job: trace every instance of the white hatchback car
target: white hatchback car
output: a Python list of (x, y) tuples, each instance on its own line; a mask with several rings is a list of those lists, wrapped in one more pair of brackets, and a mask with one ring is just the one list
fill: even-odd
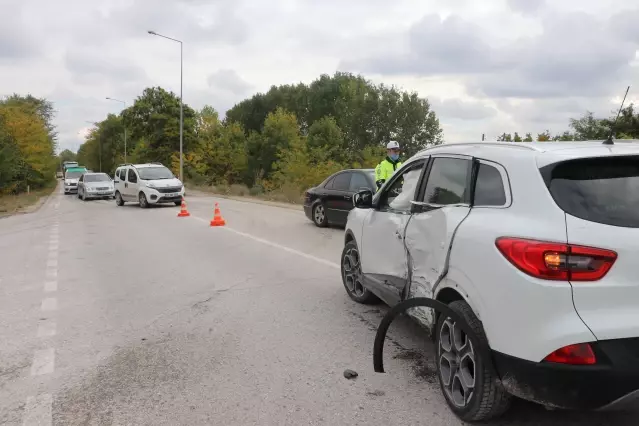
[(116, 169), (114, 181), (115, 185), (115, 197), (117, 206), (122, 206), (126, 202), (138, 202), (141, 208), (146, 208), (153, 204), (166, 203), (173, 203), (180, 206), (184, 193), (184, 187), (181, 181), (175, 177), (169, 169), (160, 163), (149, 163), (147, 164), (125, 164), (120, 166)]
[(450, 408), (466, 422), (495, 418), (507, 410), (512, 395), (551, 407), (571, 409), (595, 409), (620, 407), (627, 403), (636, 407), (639, 394), (639, 274), (634, 270), (639, 251), (639, 141), (616, 141), (613, 146), (598, 142), (488, 143), (448, 144), (421, 151), (408, 160), (376, 194), (364, 190), (354, 196), (355, 207), (348, 216), (342, 260), (342, 278), (349, 297), (360, 303), (372, 303), (380, 299), (390, 305), (412, 297), (430, 297), (448, 305), (465, 319), (466, 327), (491, 348), (483, 356), (454, 322), (426, 308), (414, 308), (409, 315), (430, 329), (436, 346), (436, 363), (441, 389)]

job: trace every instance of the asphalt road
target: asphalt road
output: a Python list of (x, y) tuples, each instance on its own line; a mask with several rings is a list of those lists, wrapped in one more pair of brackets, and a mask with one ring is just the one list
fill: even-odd
[[(179, 207), (167, 206), (143, 210), (136, 206), (116, 207), (113, 201), (86, 201), (56, 193), (36, 213), (0, 219), (0, 425), (23, 425), (457, 425), (462, 424), (448, 410), (436, 382), (430, 349), (423, 332), (407, 320), (393, 325), (386, 351), (386, 374), (373, 373), (372, 348), (376, 328), (385, 310), (383, 306), (363, 307), (350, 301), (343, 290), (338, 267), (344, 230), (314, 228), (301, 211), (203, 196), (188, 196), (189, 218), (176, 218)], [(636, 414), (616, 416), (581, 413), (550, 412), (531, 404), (518, 402), (506, 418), (495, 425), (636, 425)], [(219, 201), (227, 227), (209, 228), (214, 202)], [(360, 373), (354, 381), (343, 378), (343, 371), (348, 368)]]

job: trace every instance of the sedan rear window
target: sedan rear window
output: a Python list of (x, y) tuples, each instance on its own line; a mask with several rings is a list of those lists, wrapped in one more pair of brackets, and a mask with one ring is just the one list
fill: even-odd
[(559, 207), (567, 213), (574, 216), (588, 221), (615, 226), (633, 228), (639, 228), (639, 157), (634, 156), (593, 158), (566, 161), (558, 164), (547, 166), (542, 170), (552, 196)]

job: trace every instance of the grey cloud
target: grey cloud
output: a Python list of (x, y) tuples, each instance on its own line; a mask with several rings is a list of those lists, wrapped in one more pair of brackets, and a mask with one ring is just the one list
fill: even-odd
[(103, 51), (102, 53), (90, 50), (81, 51), (73, 50), (67, 52), (65, 59), (65, 64), (67, 68), (75, 77), (83, 82), (90, 82), (94, 79), (114, 81), (120, 83), (124, 83), (146, 79), (146, 73), (142, 68), (129, 64), (126, 58), (107, 56)]
[(361, 71), (385, 74), (408, 75), (456, 75), (466, 77), (471, 93), (479, 96), (528, 98), (570, 96), (600, 96), (610, 92), (619, 82), (630, 79), (633, 71), (630, 64), (639, 45), (639, 33), (632, 19), (622, 20), (621, 16), (639, 14), (639, 10), (633, 10), (607, 21), (582, 12), (562, 13), (547, 11), (541, 17), (542, 33), (517, 40), (506, 47), (492, 47), (482, 36), (482, 29), (470, 22), (465, 22), (461, 18), (452, 16), (442, 21), (435, 15), (427, 16), (411, 28), (406, 38), (407, 52), (387, 52), (357, 61), (344, 61), (346, 65)]
[(243, 42), (247, 39), (248, 31), (247, 25), (237, 16), (235, 4), (228, 1), (209, 2), (205, 4), (197, 2), (159, 2), (155, 0), (138, 0), (125, 6), (113, 7), (105, 17), (94, 12), (95, 21), (84, 27), (83, 33), (90, 35), (98, 30), (101, 37), (93, 37), (97, 41), (104, 37), (140, 38), (149, 36), (146, 31), (152, 30), (167, 36), (181, 40), (186, 43), (223, 43), (238, 44)]
[(542, 8), (546, 4), (545, 0), (508, 0), (508, 4), (511, 10), (524, 14), (532, 14), (536, 12)]
[(210, 88), (217, 90), (227, 91), (233, 94), (240, 95), (244, 95), (253, 87), (242, 79), (237, 72), (231, 69), (221, 69), (209, 75), (207, 82)]
[(429, 101), (433, 110), (440, 118), (444, 118), (468, 120), (482, 120), (494, 117), (497, 113), (497, 110), (492, 107), (480, 102), (463, 101), (459, 99), (437, 99), (429, 98)]
[(24, 11), (17, 2), (15, 3), (5, 3), (0, 6), (5, 17), (0, 26), (0, 61), (7, 60), (18, 60), (36, 56), (41, 50), (34, 38), (26, 21)]
[(512, 60), (496, 56), (494, 51), (486, 41), (482, 39), (483, 32), (480, 27), (455, 16), (451, 16), (443, 20), (437, 14), (427, 16), (411, 27), (405, 39), (406, 52), (388, 52), (360, 60), (344, 60), (340, 66), (344, 68), (353, 68), (371, 72), (386, 74), (464, 74), (470, 72), (474, 73), (507, 67), (512, 64)]

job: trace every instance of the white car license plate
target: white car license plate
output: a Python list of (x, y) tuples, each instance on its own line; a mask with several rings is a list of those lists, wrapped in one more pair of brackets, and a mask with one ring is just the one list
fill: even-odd
[(100, 191), (99, 194), (102, 195), (106, 195), (110, 194), (110, 191)]
[(168, 193), (164, 195), (166, 196), (164, 197), (175, 197), (179, 196), (179, 193)]

